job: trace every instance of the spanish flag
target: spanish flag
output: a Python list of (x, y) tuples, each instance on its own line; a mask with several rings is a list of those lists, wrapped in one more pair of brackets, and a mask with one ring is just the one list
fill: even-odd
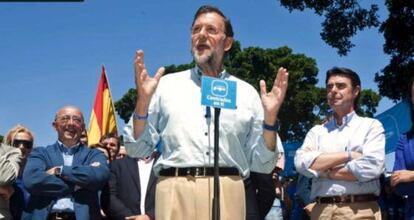
[(117, 133), (117, 124), (116, 120), (115, 111), (112, 100), (108, 81), (106, 75), (105, 68), (106, 67), (102, 66), (102, 71), (100, 79), (98, 85), (96, 96), (89, 123), (88, 138), (88, 146), (98, 143), (101, 136), (111, 133)]

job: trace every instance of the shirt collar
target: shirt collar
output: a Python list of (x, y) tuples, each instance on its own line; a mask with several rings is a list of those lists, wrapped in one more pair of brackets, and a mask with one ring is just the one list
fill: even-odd
[[(201, 78), (203, 74), (203, 73), (200, 68), (196, 65), (193, 72), (198, 80), (201, 82)], [(227, 73), (225, 69), (223, 69), (223, 71), (218, 74), (217, 78), (222, 79), (228, 78), (229, 74)]]
[(333, 120), (334, 126), (336, 126), (338, 128), (342, 128), (349, 124), (349, 122), (353, 119), (356, 114), (355, 111), (353, 111), (343, 117), (342, 120), (342, 125), (338, 125), (338, 124), (335, 118), (333, 116)]
[(78, 143), (73, 146), (65, 146), (62, 142), (58, 140), (58, 145), (61, 151), (66, 154), (71, 155), (75, 154), (79, 148), (80, 144), (81, 143)]

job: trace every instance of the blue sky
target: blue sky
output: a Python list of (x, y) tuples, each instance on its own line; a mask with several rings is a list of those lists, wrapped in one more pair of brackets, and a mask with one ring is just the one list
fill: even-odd
[[(130, 88), (134, 87), (133, 62), (135, 49), (144, 49), (146, 64), (151, 72), (164, 65), (188, 63), (192, 60), (190, 52), (190, 27), (194, 13), (202, 4), (212, 4), (220, 7), (231, 20), (235, 31), (235, 38), (240, 41), (242, 47), (255, 46), (266, 48), (276, 48), (287, 45), (296, 53), (303, 53), (309, 57), (316, 59), (319, 70), (319, 84), (323, 85), (325, 71), (334, 66), (342, 66), (352, 68), (360, 74), (363, 88), (370, 88), (377, 91), (377, 87), (374, 81), (374, 74), (387, 65), (389, 58), (382, 52), (383, 38), (377, 29), (365, 30), (352, 39), (355, 46), (347, 57), (341, 57), (320, 39), (321, 19), (308, 10), (303, 12), (296, 11), (291, 13), (280, 5), (279, 1), (264, 1), (242, 0), (235, 1), (159, 0), (131, 0), (113, 1), (86, 0), (82, 3), (0, 3), (0, 72), (2, 79), (0, 106), (0, 134), (4, 134), (19, 122), (34, 131), (36, 145), (45, 145), (55, 142), (57, 135), (51, 125), (55, 112), (64, 105), (71, 104), (80, 107), (88, 122), (94, 99), (101, 65), (105, 63), (114, 101), (118, 100)], [(381, 20), (386, 19), (387, 12), (381, 2), (370, 0), (363, 4), (379, 3)], [(380, 113), (393, 105), (389, 100), (381, 101), (378, 111)], [(124, 127), (122, 121), (118, 117), (119, 131)]]

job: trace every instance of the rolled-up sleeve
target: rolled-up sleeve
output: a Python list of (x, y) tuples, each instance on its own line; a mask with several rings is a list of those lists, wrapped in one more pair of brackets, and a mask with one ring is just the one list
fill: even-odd
[(125, 126), (123, 132), (124, 140), (124, 144), (128, 154), (132, 157), (145, 157), (150, 155), (153, 151), (155, 145), (159, 142), (160, 138), (158, 126), (159, 110), (159, 96), (156, 94), (154, 94), (149, 109), (147, 122), (141, 135), (136, 140), (134, 137), (133, 117), (132, 115), (129, 121)]
[(297, 171), (298, 172), (305, 176), (309, 178), (317, 177), (319, 176), (319, 172), (310, 168), (310, 167), (314, 161), (322, 152), (318, 151), (318, 130), (321, 129), (320, 126), (315, 126), (308, 132), (305, 139), (303, 144), (296, 152), (294, 160), (295, 167)]
[(384, 169), (385, 147), (385, 139), (384, 130), (382, 124), (377, 120), (373, 120), (366, 136), (365, 141), (362, 147), (362, 151), (363, 155), (361, 158), (348, 162), (345, 167), (355, 176), (359, 182), (366, 182), (371, 180), (376, 179), (383, 173)]
[[(281, 141), (278, 134), (276, 137), (276, 147), (275, 151), (271, 151), (267, 148), (263, 138), (261, 134), (259, 139), (258, 144), (253, 153), (253, 158), (251, 163), (250, 166), (251, 171), (262, 173), (268, 173), (272, 172), (272, 171), (276, 165), (278, 158), (279, 152), (279, 148), (283, 148), (282, 142)], [(263, 131), (260, 129), (262, 134)]]

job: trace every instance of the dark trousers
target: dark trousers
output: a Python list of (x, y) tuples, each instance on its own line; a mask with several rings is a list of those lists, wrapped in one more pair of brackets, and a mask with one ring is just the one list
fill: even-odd
[(276, 198), (275, 188), (272, 177), (272, 174), (266, 174), (251, 172), (250, 177), (244, 181), (245, 186), (246, 198), (246, 220), (260, 220), (264, 219), (271, 208), (275, 198)]

